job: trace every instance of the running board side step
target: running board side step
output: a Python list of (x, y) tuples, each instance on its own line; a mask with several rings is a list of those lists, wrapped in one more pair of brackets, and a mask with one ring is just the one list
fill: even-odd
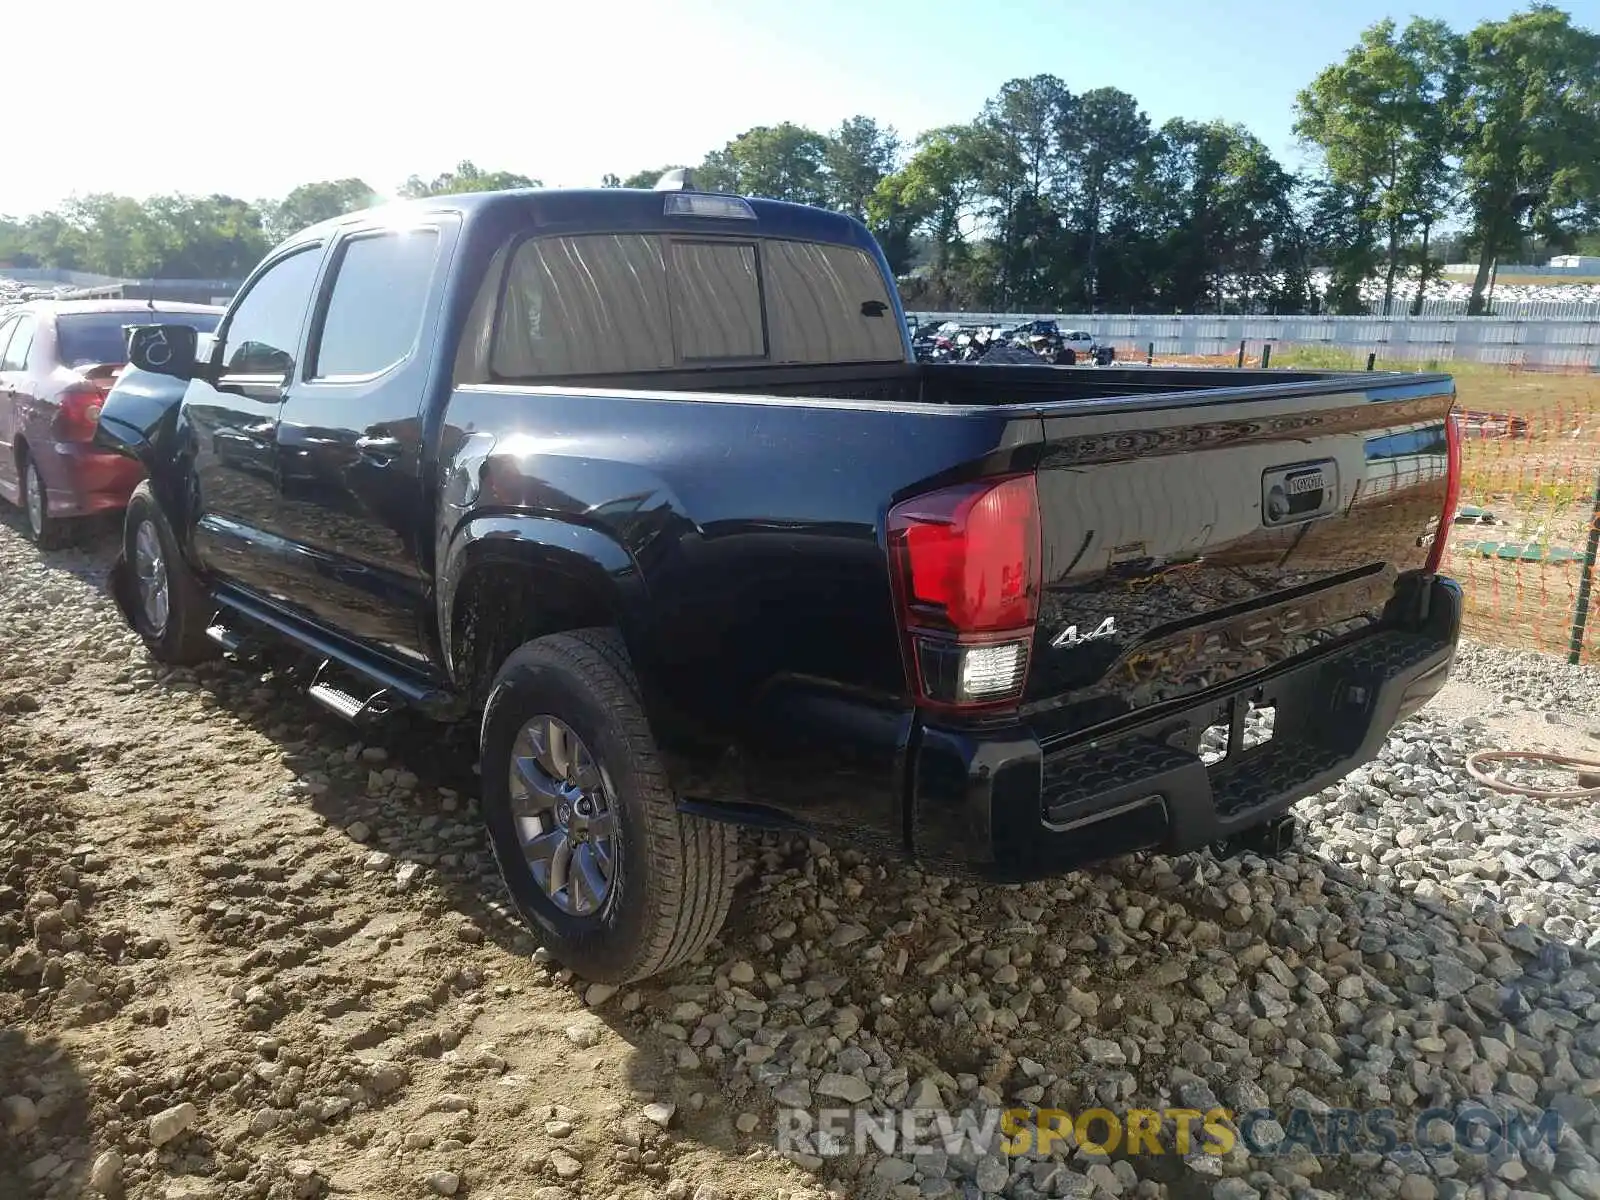
[[(313, 700), (343, 717), (352, 711), (369, 716), (403, 707), (439, 721), (457, 720), (467, 711), (462, 697), (454, 692), (379, 663), (336, 638), (296, 620), (233, 588), (220, 588), (215, 598), (225, 611), (212, 624), (236, 621), (252, 631), (246, 642), (255, 642), (255, 633), (281, 638), (319, 664), (311, 690)], [(349, 679), (353, 692), (331, 682), (328, 674), (336, 667), (342, 680)]]
[(246, 639), (242, 635), (222, 624), (219, 613), (205, 631), (206, 637), (220, 648), (225, 653), (244, 657), (248, 652)]
[(349, 721), (358, 723), (383, 717), (391, 712), (394, 706), (388, 689), (382, 689), (363, 699), (325, 680), (324, 676), (329, 670), (332, 660), (324, 660), (319, 666), (307, 693), (311, 698), (329, 711)]

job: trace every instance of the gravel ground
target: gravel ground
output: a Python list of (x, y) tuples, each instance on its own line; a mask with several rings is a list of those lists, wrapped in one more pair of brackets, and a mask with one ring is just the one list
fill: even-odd
[[(289, 678), (231, 665), (174, 673), (152, 667), (98, 588), (110, 543), (40, 557), (8, 514), (0, 523), (0, 1196), (203, 1198), (602, 1197), (1039, 1196), (1600, 1198), (1600, 881), (1592, 810), (1497, 798), (1467, 783), (1464, 755), (1497, 743), (1491, 719), (1443, 704), (1397, 730), (1380, 760), (1303, 805), (1303, 843), (1281, 859), (1141, 856), (1027, 888), (980, 887), (801, 839), (748, 836), (735, 919), (701, 962), (637, 988), (583, 987), (546, 960), (507, 915), (476, 821), (467, 759), (414, 728), (394, 727), (367, 744), (311, 706)], [(1281, 1123), (1256, 1122), (1257, 1144), (1299, 1139), (1279, 1153), (1098, 1154), (1069, 1138), (1044, 1158), (968, 1152), (828, 1154), (827, 1138), (778, 1144), (788, 1109), (1274, 1109)], [(1419, 1111), (1475, 1104), (1502, 1114), (1557, 1111), (1557, 1144), (1425, 1155), (1309, 1142), (1289, 1110), (1389, 1107), (1401, 1127)], [(1476, 646), (1463, 655), (1462, 684), (1526, 714), (1551, 713), (1573, 739), (1600, 725), (1597, 673)]]

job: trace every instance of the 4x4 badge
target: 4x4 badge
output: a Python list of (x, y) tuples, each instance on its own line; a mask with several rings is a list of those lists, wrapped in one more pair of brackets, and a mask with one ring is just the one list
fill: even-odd
[(1071, 625), (1062, 630), (1051, 642), (1051, 646), (1055, 648), (1074, 647), (1088, 641), (1116, 635), (1115, 617), (1107, 616), (1096, 628), (1080, 634), (1078, 625)]

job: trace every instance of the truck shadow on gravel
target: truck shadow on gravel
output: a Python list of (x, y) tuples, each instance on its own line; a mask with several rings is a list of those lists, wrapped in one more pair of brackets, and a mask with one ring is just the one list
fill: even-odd
[(67, 1049), (52, 1038), (32, 1038), (24, 1029), (9, 1027), (0, 1028), (0, 1197), (77, 1197), (86, 1194), (91, 1142), (89, 1128), (89, 1089)]
[[(83, 1194), (90, 1152), (90, 1087), (69, 1045), (51, 1031), (104, 1019), (116, 1004), (86, 932), (86, 913), (93, 913), (94, 891), (65, 861), (78, 832), (74, 792), (79, 789), (73, 755), (62, 746), (17, 725), (12, 698), (0, 677), (0, 1197), (77, 1197)], [(0, 641), (0, 665), (7, 661)]]

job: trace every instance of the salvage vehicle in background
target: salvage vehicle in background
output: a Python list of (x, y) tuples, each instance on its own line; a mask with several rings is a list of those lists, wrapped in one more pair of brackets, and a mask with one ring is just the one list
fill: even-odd
[(219, 307), (173, 303), (107, 300), (57, 301), (31, 301), (8, 310), (0, 322), (0, 497), (23, 508), (30, 536), (43, 548), (54, 548), (71, 539), (77, 520), (123, 508), (143, 473), (137, 462), (93, 445), (99, 413), (109, 391), (126, 362), (126, 326), (141, 323), (181, 323), (200, 332), (214, 329), (224, 310)]
[[(1452, 382), (1442, 374), (1057, 368), (916, 363), (884, 255), (860, 222), (802, 206), (693, 191), (682, 177), (655, 191), (525, 191), (434, 197), (345, 216), (299, 233), (272, 252), (241, 289), (204, 357), (187, 325), (136, 330), (131, 369), (99, 421), (102, 443), (139, 459), (150, 473), (132, 499), (111, 589), (154, 658), (171, 665), (287, 644), (314, 663), (311, 698), (355, 722), (402, 707), (478, 729), (482, 815), (515, 906), (555, 956), (592, 980), (631, 981), (694, 957), (725, 919), (735, 875), (735, 823), (805, 829), (991, 879), (1029, 879), (1146, 847), (1182, 852), (1222, 841), (1281, 837), (1288, 806), (1373, 757), (1392, 727), (1442, 686), (1456, 650), (1462, 595), (1438, 570), (1460, 477)], [(1410, 477), (1367, 491), (1369, 465), (1395, 431), (1419, 431)], [(1248, 713), (1275, 707), (1272, 740), (1243, 745)], [(1224, 757), (1202, 759), (1201, 738), (1221, 728)]]
[(1060, 332), (1060, 354), (1057, 361), (1063, 361), (1068, 365), (1087, 360), (1099, 366), (1110, 366), (1116, 357), (1113, 345), (1101, 343), (1090, 331), (1078, 329), (1071, 329)]

